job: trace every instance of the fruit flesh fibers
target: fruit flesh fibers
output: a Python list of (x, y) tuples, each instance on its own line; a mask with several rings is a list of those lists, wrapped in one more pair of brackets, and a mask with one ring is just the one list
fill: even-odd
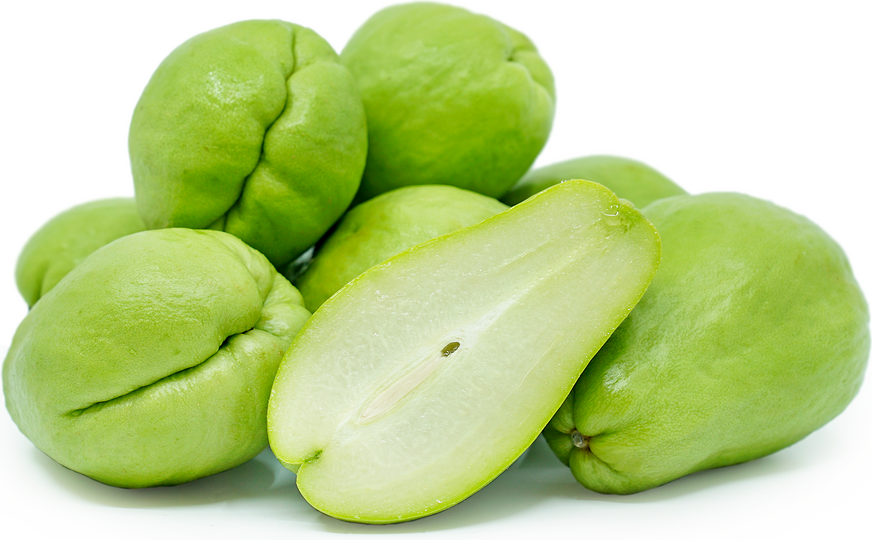
[(283, 359), (270, 399), (269, 434), (274, 453), (289, 468), (298, 469), (297, 485), (304, 497), (320, 511), (341, 519), (374, 523), (405, 521), (438, 512), (476, 492), (511, 464), (535, 438), (559, 406), (583, 367), (638, 301), (660, 261), (657, 232), (637, 210), (598, 184), (573, 180), (541, 193), (527, 202), (473, 226), (417, 246), (370, 269), (322, 305)]

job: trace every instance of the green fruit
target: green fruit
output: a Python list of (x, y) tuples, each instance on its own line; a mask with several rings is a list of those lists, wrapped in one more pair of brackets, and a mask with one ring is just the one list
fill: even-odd
[(355, 207), (346, 214), (318, 252), (308, 269), (296, 282), (308, 309), (314, 311), (329, 297), (347, 283), (369, 268), (409, 248), (428, 240), (474, 224), (505, 210), (507, 206), (492, 198), (473, 192), (449, 186), (425, 185), (401, 188), (378, 196)]
[(795, 443), (839, 414), (858, 392), (868, 358), (870, 343), (868, 307), (841, 249), (829, 236), (807, 219), (771, 203), (740, 194), (716, 193), (663, 199), (643, 209), (662, 235), (663, 262), (646, 295), (582, 374), (571, 395), (544, 433), (556, 454), (568, 465), (579, 482), (592, 490), (608, 493), (632, 493), (651, 488), (696, 471), (734, 464), (762, 457)]
[(399, 187), (421, 184), (449, 184), (499, 198), (527, 171), (543, 147), (550, 132), (554, 112), (555, 94), (553, 76), (530, 40), (521, 33), (490, 18), (456, 7), (434, 3), (412, 3), (388, 7), (375, 14), (355, 32), (340, 55), (358, 82), (366, 111), (369, 142), (369, 152), (358, 200), (364, 200)]
[(149, 228), (181, 227), (217, 229), (232, 233), (266, 255), (275, 266), (284, 266), (317, 241), (348, 207), (359, 185), (366, 157), (366, 131), (363, 107), (353, 80), (331, 47), (312, 30), (281, 21), (243, 21), (200, 34), (175, 49), (157, 68), (136, 106), (130, 127), (129, 150), (139, 210)]
[(560, 405), (585, 365), (638, 301), (660, 262), (658, 233), (638, 211), (598, 184), (575, 181), (564, 183), (483, 222), (421, 244), (371, 268), (323, 304), (300, 333), (280, 365), (270, 400), (268, 419), (270, 443), (279, 461), (296, 472), (298, 489), (315, 508), (339, 519), (375, 523), (406, 521), (441, 511), (471, 495), (501, 473), (530, 445)]
[(620, 197), (631, 201), (639, 208), (643, 208), (656, 200), (677, 195), (686, 194), (686, 191), (656, 170), (645, 164), (631, 159), (613, 156), (597, 155), (573, 159), (538, 168), (527, 173), (501, 200), (507, 204), (514, 205), (542, 190), (567, 179), (584, 179), (602, 184), (614, 192)]
[(117, 239), (146, 229), (138, 213), (135, 200), (131, 198), (119, 198), (94, 201), (76, 206), (57, 215), (40, 228), (28, 241), (18, 258), (15, 276), (18, 289), (30, 308), (65, 276), (95, 250)]
[(220, 232), (168, 229), (128, 235), (94, 252), (36, 304), (18, 328), (3, 366), (3, 389), (9, 413), (22, 432), (41, 450), (64, 466), (111, 485), (129, 487), (178, 484), (237, 466), (260, 452), (267, 445), (266, 412), (269, 393), (279, 361), (296, 333), (309, 316), (298, 293), (261, 255), (232, 236)]

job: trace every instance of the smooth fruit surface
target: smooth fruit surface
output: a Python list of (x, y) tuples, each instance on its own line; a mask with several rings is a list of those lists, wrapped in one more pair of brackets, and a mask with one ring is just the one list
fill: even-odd
[(42, 451), (61, 464), (107, 484), (126, 487), (178, 484), (237, 466), (266, 447), (266, 405), (276, 369), (292, 338), (309, 316), (297, 291), (259, 254), (234, 237), (221, 232), (167, 229), (137, 233), (120, 239), (94, 252), (35, 305), (19, 326), (3, 366), (3, 389), (8, 411), (20, 430)]
[(501, 200), (507, 204), (514, 205), (542, 190), (567, 179), (584, 179), (602, 184), (614, 192), (620, 197), (632, 201), (637, 208), (643, 208), (656, 200), (677, 195), (687, 194), (685, 190), (655, 169), (641, 162), (623, 157), (603, 155), (597, 155), (577, 158), (534, 169), (523, 176)]
[(15, 274), (17, 288), (30, 308), (71, 270), (97, 249), (121, 237), (145, 230), (145, 225), (139, 215), (135, 200), (131, 198), (114, 198), (94, 201), (76, 206), (59, 214), (50, 220), (31, 236), (18, 258)]
[(738, 463), (761, 457), (797, 442), (839, 414), (858, 392), (867, 362), (870, 344), (868, 307), (842, 250), (827, 234), (809, 220), (766, 201), (730, 192), (667, 198), (643, 209), (662, 235), (664, 260), (644, 298), (584, 371), (569, 398), (544, 433), (550, 445), (585, 487), (605, 493), (631, 493), (651, 488), (696, 471)]
[(358, 187), (366, 158), (366, 131), (364, 110), (355, 83), (327, 42), (310, 29), (280, 21), (242, 21), (195, 36), (174, 50), (157, 68), (136, 105), (129, 132), (129, 150), (139, 210), (149, 228), (181, 227), (218, 229), (233, 234), (261, 252), (278, 268), (288, 263), (317, 241), (348, 207)]
[(531, 444), (567, 395), (581, 370), (641, 297), (660, 260), (657, 232), (637, 210), (597, 183), (568, 181), (492, 218), (412, 248), (372, 268), (325, 302), (300, 333), (282, 362), (271, 395), (268, 415), (270, 444), (278, 460), (297, 473), (297, 486), (305, 498), (318, 510), (344, 520), (383, 523), (411, 520), (448, 508), (480, 489), (506, 468)]
[(449, 184), (499, 198), (528, 170), (548, 139), (554, 114), (555, 94), (553, 75), (531, 41), (523, 34), (492, 19), (460, 8), (436, 3), (409, 3), (389, 7), (376, 13), (353, 34), (340, 56), (359, 84), (367, 116), (369, 152), (358, 201), (407, 185)]
[(422, 185), (405, 187), (385, 193), (352, 208), (342, 219), (335, 230), (320, 248), (308, 269), (294, 282), (304, 298), (306, 307), (313, 312), (328, 298), (348, 282), (369, 268), (401, 252), (425, 241), (479, 222), (509, 208), (495, 199), (470, 191), (444, 185)]

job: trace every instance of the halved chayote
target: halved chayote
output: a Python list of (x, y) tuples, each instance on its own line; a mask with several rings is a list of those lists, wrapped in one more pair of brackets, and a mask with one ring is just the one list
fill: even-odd
[(507, 191), (530, 167), (549, 137), (555, 106), (555, 89), (552, 73), (531, 41), (523, 34), (491, 18), (449, 5), (423, 2), (395, 5), (377, 12), (358, 29), (341, 52), (341, 58), (359, 83), (367, 117), (369, 151), (358, 200), (364, 200), (399, 187), (420, 184), (449, 184), (497, 198)]
[(358, 187), (366, 158), (365, 117), (360, 95), (351, 76), (329, 44), (310, 29), (282, 21), (254, 20), (235, 23), (195, 36), (175, 49), (157, 68), (137, 103), (130, 126), (129, 149), (137, 201), (143, 218), (149, 228), (181, 227), (217, 229), (230, 232), (264, 254), (279, 268), (312, 246), (348, 207)]
[(421, 185), (401, 188), (387, 192), (354, 207), (345, 215), (317, 252), (309, 267), (295, 282), (304, 298), (306, 307), (313, 312), (328, 298), (346, 284), (369, 268), (403, 251), (428, 240), (474, 224), (505, 210), (507, 206), (493, 198), (451, 186), (439, 185)]
[(527, 201), (483, 221), (408, 249), (373, 267), (328, 299), (300, 332), (282, 362), (273, 385), (268, 414), (270, 444), (279, 461), (296, 472), (299, 491), (318, 510), (341, 519), (374, 523), (406, 521), (442, 511), (471, 495), (507, 468), (533, 441), (563, 401), (584, 366), (635, 305), (649, 283), (660, 261), (658, 233), (636, 209), (599, 184), (572, 180), (546, 190)]
[(868, 307), (842, 249), (824, 231), (807, 219), (769, 202), (732, 192), (670, 197), (656, 202), (642, 210), (662, 235), (662, 264), (644, 297), (583, 372), (571, 394), (543, 434), (559, 457), (568, 464), (578, 481), (592, 490), (609, 493), (632, 493), (651, 488), (696, 471), (744, 462), (770, 454), (797, 442), (838, 415), (858, 392), (868, 360), (870, 343)]
[(297, 331), (309, 317), (298, 292), (261, 255), (231, 235), (216, 231), (165, 229), (128, 235), (94, 252), (38, 301), (20, 324), (3, 365), (3, 389), (9, 413), (22, 432), (41, 450), (64, 466), (110, 485), (129, 487), (177, 484), (237, 466), (266, 448), (266, 405), (278, 364)]
[(31, 236), (19, 256), (16, 267), (16, 283), (20, 293), (30, 307), (57, 284), (65, 275), (94, 251), (117, 239), (146, 229), (133, 198), (113, 198), (94, 201), (75, 206), (59, 214), (50, 220)]
[(570, 179), (584, 179), (602, 184), (614, 192), (620, 197), (631, 201), (639, 208), (643, 208), (656, 200), (686, 193), (684, 189), (655, 169), (644, 163), (624, 157), (604, 155), (592, 155), (568, 160), (537, 168), (524, 175), (501, 200), (506, 204), (513, 205), (518, 203), (534, 194), (555, 184)]

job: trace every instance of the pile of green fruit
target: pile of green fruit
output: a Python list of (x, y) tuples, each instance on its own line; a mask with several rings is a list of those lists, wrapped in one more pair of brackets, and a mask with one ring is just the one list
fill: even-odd
[(33, 236), (19, 257), (15, 280), (30, 310), (19, 326), (2, 367), (6, 407), (18, 427), (38, 448), (60, 464), (109, 485), (132, 488), (183, 483), (238, 466), (268, 447), (296, 476), (300, 492), (315, 508), (338, 519), (371, 523), (399, 522), (434, 514), (463, 500), (502, 473), (541, 434), (582, 485), (599, 492), (628, 494), (652, 488), (696, 471), (748, 461), (792, 445), (841, 413), (860, 389), (870, 349), (869, 310), (841, 248), (814, 223), (770, 202), (735, 193), (690, 194), (648, 165), (615, 156), (588, 156), (529, 171), (549, 136), (555, 109), (555, 85), (549, 68), (527, 36), (486, 16), (434, 2), (384, 8), (359, 28), (340, 55), (311, 29), (280, 21), (243, 21), (195, 36), (174, 50), (154, 72), (133, 113), (128, 142), (136, 199), (108, 199), (77, 206), (51, 220)]

